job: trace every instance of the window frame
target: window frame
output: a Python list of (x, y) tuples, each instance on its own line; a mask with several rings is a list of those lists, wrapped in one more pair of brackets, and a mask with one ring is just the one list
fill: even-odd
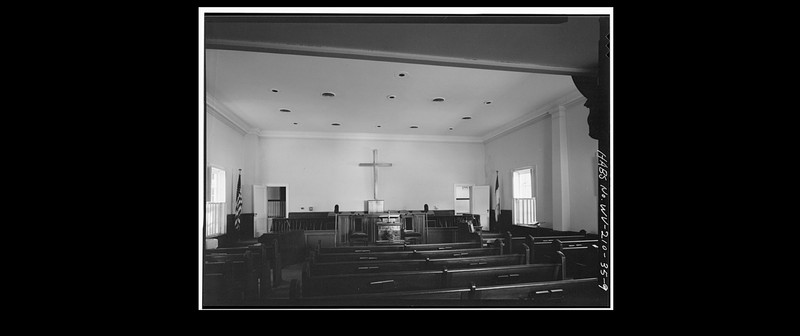
[[(226, 216), (227, 218), (227, 191), (228, 187), (227, 180), (227, 170), (223, 167), (212, 164), (207, 164), (207, 188), (205, 200), (204, 221), (204, 232), (205, 238), (213, 238), (218, 237), (227, 233)], [(222, 190), (216, 190), (215, 186), (212, 182), (212, 178), (215, 174), (214, 170), (218, 170), (222, 172)], [(215, 202), (211, 199), (212, 193), (212, 188), (215, 189), (214, 194), (221, 198), (223, 202)], [(221, 223), (209, 222), (215, 216)], [(219, 213), (210, 213), (214, 207)]]
[[(539, 224), (537, 217), (538, 212), (537, 191), (537, 182), (536, 165), (531, 166), (525, 166), (513, 169), (511, 178), (512, 184), (512, 225), (527, 226)], [(519, 172), (529, 170), (531, 175), (530, 186), (530, 198), (515, 197), (519, 194)], [(519, 204), (518, 200), (531, 200), (530, 213), (522, 215), (518, 205)], [(527, 221), (531, 223), (525, 223), (527, 219), (531, 219)]]

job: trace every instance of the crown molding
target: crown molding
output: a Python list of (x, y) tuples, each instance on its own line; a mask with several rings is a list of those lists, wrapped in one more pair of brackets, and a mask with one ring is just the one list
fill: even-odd
[(586, 98), (576, 89), (575, 89), (555, 101), (554, 105), (567, 107), (573, 104), (581, 102), (581, 103), (586, 101)]
[(225, 105), (209, 94), (206, 94), (206, 100), (207, 112), (238, 132), (243, 135), (250, 134), (258, 134), (260, 130), (251, 126)]
[(271, 53), (340, 58), (432, 65), (521, 72), (545, 74), (568, 75), (596, 75), (596, 70), (592, 69), (565, 67), (557, 67), (528, 63), (518, 63), (439, 56), (358, 49), (331, 47), (295, 45), (249, 41), (219, 39), (205, 39), (205, 49), (214, 49)]
[(510, 133), (527, 126), (536, 123), (549, 117), (554, 113), (558, 112), (560, 107), (565, 107), (576, 103), (585, 101), (585, 99), (579, 91), (575, 89), (554, 101), (527, 114), (505, 124), (481, 137), (482, 141), (485, 143), (489, 142), (499, 137)]
[(324, 132), (298, 132), (276, 131), (260, 131), (259, 136), (265, 138), (309, 139), (336, 140), (374, 140), (378, 141), (429, 142), (475, 143), (483, 143), (482, 138), (478, 137), (456, 136), (417, 135), (391, 134), (359, 133), (354, 133), (350, 132), (346, 133)]

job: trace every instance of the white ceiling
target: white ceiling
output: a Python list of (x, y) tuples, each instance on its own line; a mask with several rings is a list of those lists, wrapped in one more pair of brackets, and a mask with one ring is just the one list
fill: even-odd
[[(469, 23), (441, 23), (434, 17), (405, 21), (397, 19), (391, 23), (376, 21), (392, 17), (348, 18), (329, 17), (319, 20), (247, 16), (231, 18), (214, 18), (206, 21), (206, 94), (249, 127), (258, 129), (263, 133), (288, 132), (332, 134), (351, 133), (357, 134), (483, 137), (552, 103), (562, 97), (576, 93), (571, 74), (591, 74), (596, 70), (597, 58), (598, 22), (596, 17), (568, 17), (560, 23), (499, 23), (462, 20)], [(321, 96), (325, 92), (336, 93), (332, 98)], [(431, 101), (436, 97), (446, 98), (444, 102)], [(443, 22), (454, 19), (442, 17)], [(342, 126), (331, 126), (336, 121)]]

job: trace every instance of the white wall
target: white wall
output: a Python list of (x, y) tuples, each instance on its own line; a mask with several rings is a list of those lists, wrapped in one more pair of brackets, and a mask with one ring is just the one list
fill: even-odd
[[(394, 167), (378, 168), (378, 198), (385, 200), (386, 210), (419, 210), (427, 203), (431, 209), (453, 209), (453, 184), (491, 185), (494, 190), (495, 171), (500, 170), (501, 206), (505, 211), (512, 208), (512, 173), (515, 168), (536, 166), (537, 219), (546, 227), (553, 227), (554, 192), (553, 175), (553, 118), (548, 114), (535, 122), (481, 144), (469, 143), (363, 140), (341, 140), (266, 138), (241, 132), (207, 112), (206, 119), (206, 163), (222, 167), (227, 171), (227, 212), (232, 213), (239, 167), (243, 169), (243, 213), (252, 212), (252, 184), (289, 185), (287, 210), (292, 212), (309, 211), (310, 206), (316, 211), (332, 211), (335, 204), (339, 204), (342, 211), (364, 211), (363, 200), (372, 199), (372, 169), (357, 164), (372, 161), (372, 149), (378, 149), (378, 162), (390, 162)], [(559, 229), (597, 233), (597, 193), (595, 160), (597, 141), (588, 137), (587, 110), (583, 105), (583, 98), (566, 106), (566, 136), (568, 163), (570, 220)]]
[[(512, 210), (512, 173), (514, 169), (530, 166), (536, 166), (537, 221), (544, 222), (542, 226), (559, 230), (577, 231), (584, 229), (590, 233), (597, 233), (597, 214), (596, 169), (592, 164), (597, 148), (597, 141), (588, 137), (588, 109), (583, 106), (585, 99), (579, 99), (565, 106), (566, 131), (567, 177), (553, 178), (553, 151), (562, 148), (554, 145), (554, 137), (558, 137), (559, 127), (553, 127), (553, 123), (557, 121), (549, 114), (528, 125), (493, 139), (486, 143), (486, 182), (494, 186), (496, 170), (500, 170), (501, 200), (501, 209)], [(554, 228), (554, 189), (563, 187), (554, 183), (563, 184), (568, 193), (559, 192), (555, 194), (560, 195), (566, 194), (569, 202), (569, 218), (558, 218), (565, 223), (556, 223)]]
[(532, 124), (496, 138), (486, 143), (486, 182), (494, 187), (496, 176), (495, 171), (499, 170), (501, 193), (501, 210), (512, 210), (512, 176), (514, 169), (530, 166), (536, 166), (537, 220), (546, 222), (542, 227), (552, 227), (553, 218), (552, 181), (552, 147), (550, 117), (548, 116)]
[(587, 120), (589, 110), (583, 106), (585, 99), (581, 99), (566, 107), (568, 155), (569, 160), (570, 198), (570, 231), (579, 231), (583, 229), (590, 233), (598, 233), (597, 214), (597, 185), (596, 152), (598, 148), (598, 141), (589, 137), (589, 128)]
[[(221, 121), (211, 113), (206, 113), (206, 166), (211, 165), (223, 168), (226, 172), (226, 209), (228, 214), (233, 213), (235, 200), (236, 184), (238, 177), (238, 169), (242, 167), (244, 175), (244, 152), (245, 150), (243, 134), (235, 130)], [(243, 213), (252, 212), (252, 203), (248, 211), (247, 205), (248, 201), (243, 203)], [(249, 188), (244, 188), (245, 179), (243, 176), (243, 187), (245, 191)], [(246, 196), (243, 191), (243, 198)]]
[(339, 204), (341, 211), (364, 211), (364, 201), (373, 198), (373, 170), (369, 167), (359, 167), (359, 163), (372, 162), (372, 149), (378, 149), (378, 161), (392, 163), (392, 167), (378, 168), (378, 198), (385, 200), (385, 210), (421, 210), (426, 203), (432, 209), (454, 209), (453, 185), (458, 183), (471, 184), (480, 184), (484, 182), (484, 146), (480, 143), (461, 143), (367, 140), (349, 140), (267, 138), (261, 137), (260, 142), (260, 179), (264, 184), (288, 185), (288, 199), (287, 210), (291, 212), (309, 211), (311, 205), (315, 211), (333, 211), (334, 205)]

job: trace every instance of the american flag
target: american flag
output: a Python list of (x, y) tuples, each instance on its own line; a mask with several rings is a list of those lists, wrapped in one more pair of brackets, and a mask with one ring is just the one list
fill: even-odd
[(499, 175), (499, 171), (497, 171), (496, 185), (495, 188), (495, 218), (496, 222), (499, 222), (499, 215), (501, 210), (500, 207), (500, 196)]
[(235, 217), (234, 226), (237, 233), (240, 229), (240, 218), (242, 207), (242, 203), (243, 203), (242, 199), (241, 184), (241, 172), (240, 172), (237, 185), (237, 196), (235, 212)]

